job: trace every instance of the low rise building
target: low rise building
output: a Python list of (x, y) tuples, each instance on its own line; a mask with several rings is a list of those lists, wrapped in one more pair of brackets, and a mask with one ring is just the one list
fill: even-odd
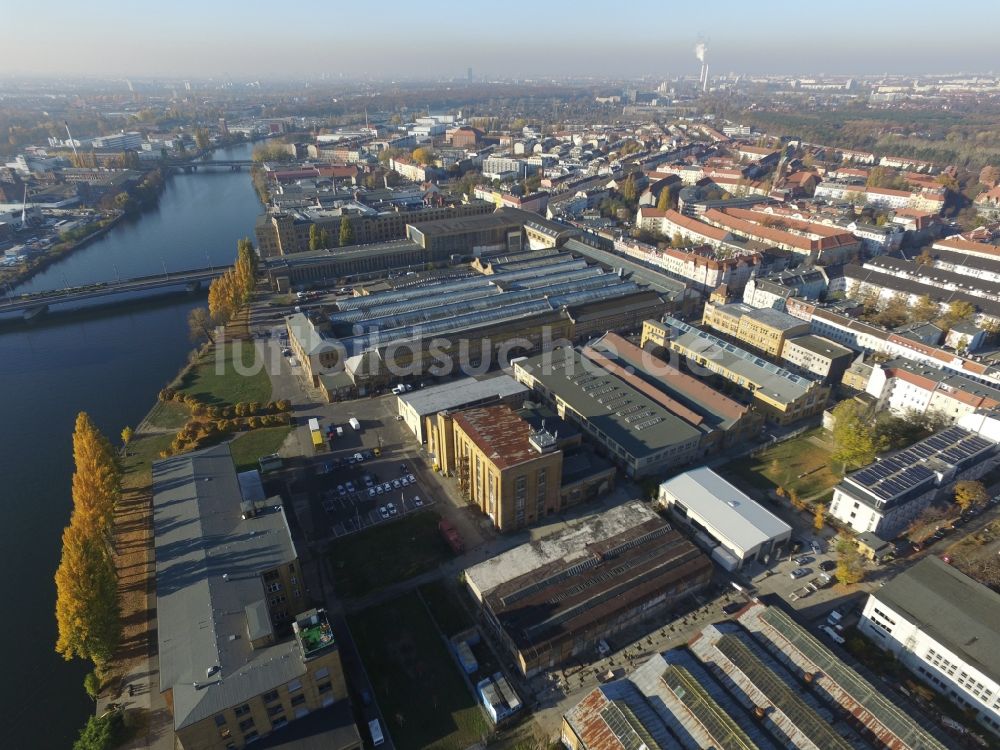
[(785, 425), (823, 412), (831, 389), (817, 381), (782, 368), (730, 343), (669, 316), (665, 316), (663, 321), (648, 320), (644, 322), (641, 343), (644, 348), (649, 345), (676, 352), (684, 357), (689, 368), (700, 367), (744, 388), (752, 398), (755, 405), (768, 419)]
[(828, 289), (828, 276), (822, 268), (804, 269), (786, 270), (775, 273), (751, 277), (745, 285), (742, 301), (754, 308), (772, 308), (781, 311), (785, 310), (787, 300), (792, 297), (816, 300)]
[(745, 443), (758, 437), (764, 424), (764, 417), (750, 406), (731, 399), (708, 385), (705, 381), (685, 373), (676, 365), (658, 358), (651, 352), (640, 348), (615, 333), (609, 333), (583, 347), (582, 354), (603, 369), (649, 393), (676, 415), (701, 431), (701, 455)]
[(346, 699), (347, 693), (337, 642), (324, 610), (310, 609), (298, 558), (280, 498), (244, 497), (227, 444), (154, 462), (152, 472), (157, 628), (160, 687), (172, 716), (178, 745), (189, 750), (241, 748), (313, 712)]
[(706, 556), (641, 502), (635, 501), (569, 523), (565, 529), (522, 545), (464, 570), (465, 583), (481, 608), (486, 626), (492, 629), (523, 675), (528, 676), (591, 651), (598, 641), (645, 620), (662, 615), (682, 599), (703, 589), (711, 581), (712, 565)]
[[(753, 603), (737, 615), (737, 621), (705, 626), (686, 646), (658, 653), (628, 674), (598, 686), (564, 714), (560, 740), (571, 750), (681, 749), (726, 748), (745, 750), (773, 750), (777, 747), (839, 750), (943, 750), (954, 745), (952, 740), (930, 724), (919, 708), (897, 697), (889, 697), (778, 607)], [(803, 691), (803, 676), (813, 688)]]
[(494, 403), (503, 403), (515, 408), (520, 406), (529, 392), (528, 388), (507, 375), (477, 379), (470, 377), (397, 395), (397, 411), (420, 444), (427, 443), (429, 453), (442, 457), (445, 453), (438, 430), (437, 419), (442, 412), (451, 411)]
[(559, 417), (578, 425), (586, 435), (599, 445), (610, 459), (620, 465), (628, 476), (638, 478), (690, 462), (700, 454), (701, 434), (697, 428), (678, 416), (651, 393), (621, 379), (575, 350), (565, 347), (553, 352), (513, 361), (514, 377), (534, 391), (555, 409)]
[(1000, 633), (996, 626), (1000, 619), (1000, 594), (970, 578), (934, 555), (925, 558), (871, 593), (863, 609), (859, 630), (878, 646), (892, 654), (914, 674), (963, 710), (972, 712), (980, 723), (996, 735), (1000, 735)]
[(957, 481), (979, 479), (996, 464), (996, 443), (958, 426), (951, 426), (909, 447), (878, 459), (871, 465), (848, 475), (835, 487), (829, 510), (830, 515), (859, 533), (871, 532), (884, 539), (893, 539), (899, 535), (937, 498), (942, 495)]
[(777, 557), (790, 540), (791, 527), (709, 468), (701, 467), (684, 472), (660, 484), (658, 492), (658, 503), (680, 521), (694, 530), (696, 537), (710, 548), (713, 560), (729, 571), (740, 569), (753, 562), (765, 564)]
[(829, 384), (841, 383), (843, 376), (855, 357), (855, 353), (851, 350), (823, 337), (808, 333), (787, 339), (782, 349), (781, 360), (803, 371), (819, 377)]

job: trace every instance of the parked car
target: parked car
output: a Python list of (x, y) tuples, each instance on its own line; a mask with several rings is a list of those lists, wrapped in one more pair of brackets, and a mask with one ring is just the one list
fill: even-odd
[(381, 518), (384, 519), (388, 519), (389, 515), (386, 507), (385, 506), (381, 506), (378, 511)]
[(347, 493), (346, 492), (344, 485), (340, 484), (338, 484), (336, 490), (337, 488), (337, 493), (342, 496)]
[(373, 487), (369, 487), (367, 491), (368, 497), (372, 498), (376, 496), (376, 491)]
[(830, 560), (822, 561), (819, 566), (821, 570), (825, 572), (829, 572), (836, 569), (837, 565), (836, 561)]
[(413, 499), (413, 504), (418, 507), (422, 507), (423, 503), (419, 495), (415, 495)]
[(386, 507), (388, 512), (390, 516), (395, 515), (396, 515), (397, 511), (395, 506), (393, 502), (389, 502)]
[(413, 474), (409, 472), (406, 476), (406, 479), (408, 483), (413, 483), (415, 482), (415, 478)]
[(392, 482), (392, 487), (395, 489), (399, 489), (403, 486), (402, 485), (399, 479), (393, 479)]
[(789, 574), (791, 579), (798, 579), (804, 577), (808, 575), (812, 572), (811, 569), (801, 567), (794, 570)]
[(807, 555), (802, 555), (794, 558), (793, 561), (797, 566), (803, 566), (814, 561), (814, 557)]

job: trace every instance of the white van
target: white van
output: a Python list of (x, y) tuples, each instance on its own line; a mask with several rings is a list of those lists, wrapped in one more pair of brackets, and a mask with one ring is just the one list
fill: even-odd
[(378, 719), (372, 719), (369, 723), (369, 730), (372, 740), (373, 746), (378, 746), (384, 744), (384, 737)]
[(826, 625), (821, 628), (822, 632), (828, 636), (835, 642), (841, 645), (845, 643), (845, 639), (831, 627)]

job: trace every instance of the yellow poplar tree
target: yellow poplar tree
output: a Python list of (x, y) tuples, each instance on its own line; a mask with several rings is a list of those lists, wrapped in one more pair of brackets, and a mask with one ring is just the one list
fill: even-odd
[(112, 656), (120, 640), (120, 605), (114, 564), (103, 542), (74, 513), (74, 519), (64, 531), (62, 559), (55, 575), (57, 591), (56, 612), (58, 631), (56, 651), (67, 660), (77, 657), (91, 660), (99, 671), (103, 671)]
[(79, 412), (73, 438), (73, 448), (75, 468), (72, 480), (72, 491), (74, 515), (81, 515), (80, 522), (90, 525), (101, 534), (111, 529), (114, 509), (120, 497), (120, 469), (113, 449), (109, 441), (101, 434), (85, 412)]

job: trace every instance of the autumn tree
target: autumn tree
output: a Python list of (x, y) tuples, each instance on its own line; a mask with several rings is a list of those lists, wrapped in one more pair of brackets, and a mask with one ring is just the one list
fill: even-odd
[(817, 503), (814, 509), (814, 515), (813, 524), (815, 530), (820, 531), (824, 528), (825, 522), (825, 509), (822, 503)]
[(960, 508), (964, 512), (982, 505), (989, 499), (989, 494), (985, 486), (982, 482), (971, 480), (956, 482), (954, 489), (954, 498), (955, 502)]
[(992, 165), (986, 165), (980, 170), (978, 181), (982, 184), (989, 188), (995, 187), (1000, 181), (1000, 168)]
[(665, 187), (661, 189), (657, 204), (657, 209), (664, 211), (671, 209), (671, 193), (669, 187)]
[(314, 223), (309, 226), (309, 233), (308, 246), (310, 251), (314, 251), (320, 248), (320, 228)]
[(853, 540), (846, 538), (840, 538), (835, 547), (837, 555), (836, 568), (836, 575), (839, 582), (846, 585), (857, 584), (864, 580), (865, 572), (863, 561)]
[(104, 672), (119, 643), (121, 634), (121, 617), (117, 576), (113, 559), (103, 543), (87, 535), (74, 522), (64, 532), (63, 543), (64, 555), (56, 575), (57, 593), (57, 619), (59, 634), (56, 650), (67, 660), (74, 656), (91, 660), (100, 674)]
[(922, 295), (910, 309), (910, 316), (912, 321), (917, 322), (925, 322), (933, 319), (940, 315), (940, 307), (938, 303), (933, 300), (927, 295)]
[(934, 260), (933, 256), (928, 248), (924, 248), (920, 254), (915, 258), (915, 262), (919, 265), (925, 265), (929, 266), (933, 265)]
[(832, 432), (836, 448), (831, 457), (847, 466), (858, 467), (871, 463), (879, 452), (887, 448), (885, 439), (877, 433), (868, 409), (855, 400), (846, 400), (838, 404), (832, 412), (835, 422)]
[(73, 440), (75, 469), (72, 480), (73, 515), (81, 517), (81, 521), (101, 534), (111, 529), (114, 509), (120, 496), (120, 469), (113, 449), (109, 441), (99, 432), (85, 412), (80, 412), (77, 417)]
[(190, 339), (194, 342), (200, 342), (206, 339), (214, 343), (214, 338), (211, 332), (214, 324), (207, 308), (203, 307), (196, 307), (189, 312), (187, 319)]
[(203, 128), (197, 128), (194, 133), (194, 138), (196, 146), (199, 150), (206, 150), (211, 144), (210, 138), (208, 132)]
[(417, 147), (411, 154), (412, 159), (419, 164), (425, 166), (433, 163), (435, 156), (434, 152), (430, 149), (425, 147)]
[(623, 182), (621, 189), (622, 199), (627, 204), (633, 204), (637, 198), (637, 190), (634, 176), (630, 174), (628, 178)]
[(339, 245), (342, 247), (350, 245), (354, 243), (355, 239), (354, 229), (352, 224), (347, 216), (342, 216), (339, 234)]
[(125, 426), (121, 432), (121, 437), (122, 443), (126, 450), (132, 439), (134, 435), (133, 428), (129, 426)]
[(960, 322), (970, 320), (975, 316), (976, 312), (975, 307), (969, 302), (962, 300), (955, 300), (949, 304), (947, 313), (943, 317), (942, 321), (946, 327), (951, 327)]

